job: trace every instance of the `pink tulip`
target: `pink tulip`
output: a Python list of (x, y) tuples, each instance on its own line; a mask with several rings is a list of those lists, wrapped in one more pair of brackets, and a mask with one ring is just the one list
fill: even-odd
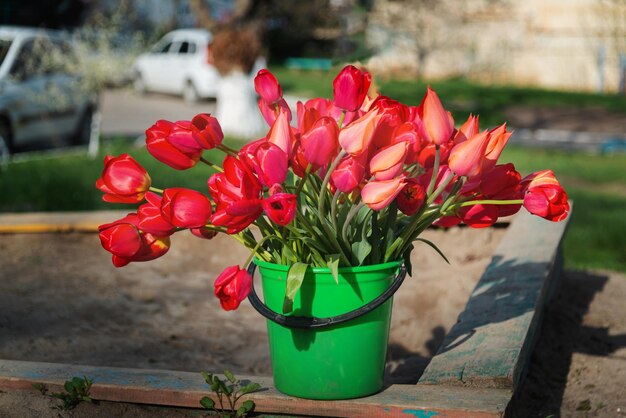
[(288, 225), (295, 218), (297, 209), (297, 199), (296, 195), (287, 193), (276, 193), (263, 200), (263, 209), (267, 216), (275, 223), (282, 226)]
[(506, 122), (500, 126), (490, 131), (489, 139), (484, 158), (481, 171), (483, 173), (487, 173), (495, 167), (498, 159), (512, 134), (511, 132), (506, 132)]
[(426, 200), (426, 193), (428, 185), (416, 178), (408, 178), (405, 185), (399, 194), (396, 199), (399, 208), (405, 215), (410, 216), (414, 215), (422, 206)]
[(352, 155), (359, 155), (369, 150), (377, 124), (382, 116), (378, 114), (376, 110), (372, 110), (350, 124), (339, 132), (339, 142), (342, 148), (348, 153)]
[(137, 212), (139, 219), (138, 226), (142, 231), (150, 233), (157, 236), (169, 236), (176, 232), (177, 228), (164, 218), (161, 211), (162, 198), (154, 193), (148, 192), (146, 196), (147, 203), (140, 206)]
[(345, 193), (349, 193), (356, 189), (363, 180), (365, 175), (365, 170), (364, 159), (366, 155), (356, 157), (352, 156), (344, 157), (340, 162), (331, 175), (331, 183), (333, 187)]
[(491, 226), (497, 221), (499, 214), (498, 209), (496, 205), (482, 205), (478, 204), (467, 207), (461, 209), (459, 216), (465, 224), (473, 228), (483, 228)]
[(313, 107), (307, 108), (300, 100), (297, 104), (297, 118), (298, 130), (301, 134), (309, 131), (315, 122), (322, 117), (321, 113), (317, 109)]
[(259, 98), (258, 105), (259, 109), (262, 115), (269, 126), (272, 126), (275, 122), (277, 118), (280, 113), (285, 113), (288, 121), (291, 121), (292, 117), (291, 111), (287, 103), (284, 99), (281, 99), (277, 102), (273, 104), (269, 104)]
[(195, 190), (180, 188), (170, 188), (164, 190), (161, 206), (161, 211), (164, 219), (174, 225), (181, 228), (198, 228), (208, 223), (212, 213), (212, 208), (211, 203), (207, 196)]
[(429, 142), (436, 145), (440, 145), (449, 140), (454, 131), (454, 122), (449, 112), (445, 111), (435, 91), (428, 87), (427, 92), (419, 108), (418, 115), (421, 120), (420, 132), (423, 138)]
[(104, 160), (104, 169), (101, 177), (97, 180), (96, 187), (101, 191), (105, 193), (102, 199), (107, 202), (124, 203), (136, 203), (142, 201), (151, 184), (151, 178), (142, 166), (128, 154), (122, 154), (118, 157), (106, 156)]
[(394, 143), (407, 142), (408, 144), (406, 159), (406, 163), (409, 164), (417, 162), (419, 154), (422, 148), (422, 144), (414, 124), (411, 122), (406, 122), (396, 127), (396, 128), (392, 136), (392, 144)]
[(335, 120), (329, 117), (321, 117), (312, 125), (310, 130), (302, 134), (300, 140), (305, 158), (311, 163), (320, 166), (327, 166), (337, 153), (339, 145), (338, 140), (339, 129)]
[(391, 180), (379, 181), (371, 181), (366, 184), (361, 191), (361, 196), (362, 200), (367, 206), (373, 210), (381, 210), (387, 207), (396, 197), (402, 190), (406, 182), (404, 176), (400, 176)]
[(177, 124), (164, 120), (159, 120), (146, 131), (146, 147), (149, 153), (158, 160), (167, 165), (178, 170), (183, 170), (193, 167), (199, 160), (203, 151), (188, 126)]
[(448, 164), (451, 170), (456, 174), (460, 176), (465, 176), (469, 178), (478, 177), (481, 173), (482, 165), (489, 138), (489, 132), (485, 131), (474, 136), (466, 141), (460, 143), (452, 148), (448, 160)]
[(408, 148), (408, 142), (400, 142), (388, 146), (379, 150), (372, 158), (369, 165), (370, 173), (374, 176), (376, 180), (389, 180), (395, 177), (402, 171)]
[(491, 198), (497, 197), (506, 199), (508, 198), (515, 199), (519, 198), (521, 177), (520, 173), (516, 171), (514, 165), (511, 163), (501, 165), (497, 165), (480, 179), (480, 193)]
[(347, 112), (355, 112), (360, 108), (368, 92), (371, 82), (371, 75), (366, 71), (362, 71), (350, 64), (342, 69), (333, 82), (334, 102), (335, 106)]
[(523, 189), (524, 197), (523, 206), (531, 213), (551, 221), (556, 222), (566, 218), (570, 208), (567, 194), (558, 181), (551, 170), (543, 170), (529, 175), (523, 179), (520, 183)]
[(191, 129), (198, 144), (204, 149), (209, 150), (221, 145), (224, 136), (220, 125), (217, 119), (208, 114), (198, 114), (191, 120)]
[(466, 122), (464, 122), (457, 132), (454, 137), (454, 143), (455, 145), (463, 142), (479, 133), (479, 117), (470, 114)]
[(282, 89), (277, 79), (271, 72), (266, 69), (260, 69), (254, 80), (255, 90), (264, 102), (271, 105), (282, 99), (283, 94)]
[(267, 136), (267, 140), (276, 145), (285, 152), (288, 157), (290, 157), (293, 144), (295, 139), (286, 113), (281, 111), (280, 111)]
[(237, 309), (242, 301), (247, 297), (251, 290), (252, 286), (252, 277), (248, 274), (246, 270), (242, 270), (239, 266), (230, 266), (225, 269), (217, 278), (214, 283), (214, 295), (219, 298), (221, 306), (224, 310), (233, 310)]

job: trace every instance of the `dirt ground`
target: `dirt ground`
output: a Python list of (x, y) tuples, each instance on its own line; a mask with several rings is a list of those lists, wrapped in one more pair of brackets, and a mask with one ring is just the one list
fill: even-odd
[[(240, 374), (271, 375), (264, 320), (245, 301), (237, 312), (223, 312), (212, 292), (212, 281), (225, 266), (243, 262), (248, 252), (228, 237), (219, 237), (212, 241), (201, 241), (187, 234), (175, 234), (170, 254), (152, 263), (138, 263), (116, 270), (94, 234), (0, 235), (0, 358), (91, 365), (220, 372), (227, 368)], [(564, 276), (562, 288), (547, 310), (543, 329), (529, 369), (529, 374), (511, 413), (520, 417), (571, 416), (575, 417), (620, 416), (626, 409), (623, 398), (626, 376), (626, 277), (612, 272), (567, 272)], [(417, 247), (413, 256), (414, 277), (407, 280), (395, 298), (386, 381), (393, 383), (411, 383), (416, 381), (460, 312), (505, 229), (478, 230), (455, 228), (448, 231), (427, 231), (427, 238), (437, 243), (453, 264), (448, 265), (426, 245)], [(197, 412), (104, 402), (97, 406), (83, 405), (61, 416), (92, 417), (195, 416)], [(59, 412), (49, 408), (56, 402), (37, 393), (0, 393), (0, 417), (57, 417)]]

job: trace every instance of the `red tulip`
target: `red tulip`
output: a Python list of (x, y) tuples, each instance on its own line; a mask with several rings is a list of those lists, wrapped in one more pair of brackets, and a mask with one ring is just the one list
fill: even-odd
[(335, 106), (345, 111), (350, 112), (356, 111), (361, 107), (369, 89), (371, 82), (371, 75), (366, 71), (362, 71), (350, 64), (342, 69), (333, 82), (334, 102)]
[(127, 203), (135, 203), (143, 200), (145, 193), (149, 190), (151, 183), (150, 177), (144, 168), (128, 154), (122, 154), (118, 157), (106, 156), (104, 160), (104, 169), (101, 176), (96, 183), (96, 187), (104, 193), (103, 200), (108, 202)]
[(224, 172), (213, 174), (209, 179), (208, 183), (209, 191), (216, 205), (216, 209), (210, 220), (215, 225), (227, 227), (227, 233), (232, 234), (237, 233), (244, 229), (257, 219), (262, 212), (261, 200), (262, 188), (261, 184), (245, 161), (239, 160), (231, 156), (226, 156), (223, 164)]
[(460, 211), (459, 216), (465, 224), (473, 228), (483, 228), (491, 226), (497, 221), (499, 214), (498, 209), (496, 205), (482, 205), (478, 204), (463, 208)]
[(420, 132), (423, 138), (429, 142), (436, 145), (440, 145), (449, 140), (454, 131), (454, 122), (449, 112), (445, 111), (435, 91), (428, 87), (427, 92), (418, 110), (418, 116), (421, 121)]
[(371, 181), (366, 184), (361, 191), (361, 196), (362, 200), (367, 206), (373, 210), (382, 210), (390, 204), (402, 190), (406, 182), (404, 176), (400, 176), (391, 180), (379, 181)]
[(275, 76), (271, 72), (266, 69), (260, 69), (254, 80), (255, 90), (264, 102), (271, 105), (277, 102), (281, 99), (283, 94), (282, 89)]
[(142, 232), (137, 228), (139, 220), (137, 214), (131, 213), (125, 217), (112, 223), (99, 226), (99, 235), (103, 248), (113, 254), (112, 259), (113, 264), (117, 267), (122, 267), (133, 261), (149, 261), (157, 258), (163, 255), (169, 250), (170, 242), (169, 237), (161, 237), (155, 236), (149, 233)]
[(366, 155), (356, 157), (350, 156), (344, 157), (340, 162), (331, 175), (331, 184), (337, 189), (345, 193), (349, 193), (356, 189), (364, 178), (365, 174), (364, 158)]
[(225, 310), (233, 310), (237, 309), (242, 301), (247, 297), (251, 290), (252, 286), (252, 278), (246, 271), (239, 268), (239, 266), (230, 266), (225, 269), (217, 278), (214, 283), (214, 295), (219, 298), (221, 306)]
[(275, 223), (282, 226), (286, 226), (293, 220), (296, 215), (297, 205), (297, 198), (295, 194), (281, 193), (276, 193), (263, 200), (263, 208), (267, 216)]
[(224, 137), (221, 127), (217, 119), (208, 114), (198, 114), (191, 120), (191, 129), (198, 144), (204, 149), (209, 150), (221, 145)]
[(416, 129), (412, 122), (406, 122), (397, 126), (392, 136), (393, 138), (391, 143), (407, 142), (408, 144), (406, 159), (406, 163), (409, 164), (416, 162), (422, 148), (422, 144)]
[(460, 176), (465, 176), (469, 178), (476, 177), (481, 174), (482, 165), (489, 138), (489, 132), (485, 131), (463, 142), (458, 144), (453, 147), (448, 158), (448, 165), (454, 173)]
[(300, 140), (305, 158), (312, 164), (320, 166), (327, 166), (337, 154), (339, 145), (338, 140), (339, 129), (335, 120), (330, 117), (321, 117), (315, 122), (307, 132), (302, 133)]
[(358, 155), (368, 151), (374, 135), (375, 129), (382, 116), (378, 114), (376, 110), (371, 110), (344, 128), (339, 133), (339, 142), (342, 148), (348, 153), (352, 155)]
[(151, 127), (146, 132), (146, 145), (147, 149), (156, 159), (169, 166), (175, 169), (182, 170), (193, 167), (199, 160), (202, 153), (202, 149), (196, 140), (194, 134), (191, 132), (190, 125), (181, 124), (177, 124), (164, 120), (159, 120)]
[(523, 189), (524, 195), (524, 207), (531, 213), (554, 222), (562, 220), (566, 218), (570, 208), (567, 194), (558, 181), (551, 170), (545, 170), (539, 172), (533, 173), (523, 179), (520, 183)]
[(405, 185), (397, 197), (396, 200), (398, 207), (405, 215), (410, 216), (414, 215), (422, 206), (426, 200), (427, 183), (425, 186), (423, 182), (416, 178), (408, 178)]
[(205, 226), (201, 226), (203, 227), (195, 228), (191, 228), (190, 231), (193, 235), (199, 238), (206, 239), (210, 239), (214, 238), (217, 234), (217, 231), (213, 230), (210, 229)]
[(168, 236), (176, 232), (177, 228), (164, 218), (161, 212), (161, 208), (162, 198), (154, 193), (148, 192), (146, 196), (147, 203), (140, 206), (137, 213), (139, 218), (138, 227), (143, 231), (159, 236)]
[(286, 178), (288, 169), (288, 158), (286, 153), (276, 145), (264, 139), (261, 139), (245, 145), (239, 152), (240, 158), (244, 159), (253, 168), (259, 179), (265, 186), (269, 187), (274, 184), (284, 182)]
[(378, 180), (389, 180), (395, 177), (402, 171), (408, 148), (408, 142), (399, 142), (380, 149), (372, 158), (369, 166), (371, 174)]
[(208, 197), (198, 191), (182, 188), (170, 188), (164, 190), (161, 206), (161, 211), (164, 219), (174, 225), (181, 228), (200, 228), (208, 223), (212, 213), (211, 203)]

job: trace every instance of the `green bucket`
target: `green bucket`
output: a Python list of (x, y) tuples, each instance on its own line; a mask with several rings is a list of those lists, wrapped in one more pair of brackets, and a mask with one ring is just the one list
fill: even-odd
[[(264, 299), (266, 306), (275, 317), (267, 322), (275, 388), (285, 394), (303, 398), (325, 400), (357, 398), (375, 393), (382, 390), (392, 307), (392, 294), (400, 285), (405, 273), (396, 277), (402, 262), (392, 262), (383, 264), (339, 269), (339, 284), (336, 283), (328, 268), (309, 268), (295, 300), (293, 312), (288, 316), (281, 315), (286, 288), (286, 279), (289, 267), (255, 260), (260, 269)], [(318, 319), (328, 322), (319, 327), (312, 325), (295, 328), (287, 323), (292, 320), (316, 323)], [(345, 322), (336, 323), (337, 316), (356, 312), (355, 319), (344, 318)], [(379, 302), (379, 306), (369, 312), (364, 305), (371, 305)], [(264, 314), (268, 319), (272, 316)]]

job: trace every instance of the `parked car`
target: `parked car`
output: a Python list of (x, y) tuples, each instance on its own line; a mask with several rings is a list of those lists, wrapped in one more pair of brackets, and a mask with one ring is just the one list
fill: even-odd
[(64, 38), (60, 32), (28, 28), (0, 26), (0, 156), (5, 156), (19, 149), (37, 147), (41, 144), (48, 146), (75, 144), (87, 144), (90, 138), (92, 117), (97, 105), (96, 97), (82, 89), (80, 74), (72, 71), (73, 49), (72, 44)]
[(209, 46), (212, 40), (212, 35), (209, 31), (201, 29), (179, 29), (167, 34), (146, 53), (139, 56), (134, 65), (135, 78), (134, 83), (135, 90), (140, 93), (148, 92), (157, 92), (181, 95), (186, 101), (193, 102), (203, 98), (215, 98), (220, 75), (213, 64)]

